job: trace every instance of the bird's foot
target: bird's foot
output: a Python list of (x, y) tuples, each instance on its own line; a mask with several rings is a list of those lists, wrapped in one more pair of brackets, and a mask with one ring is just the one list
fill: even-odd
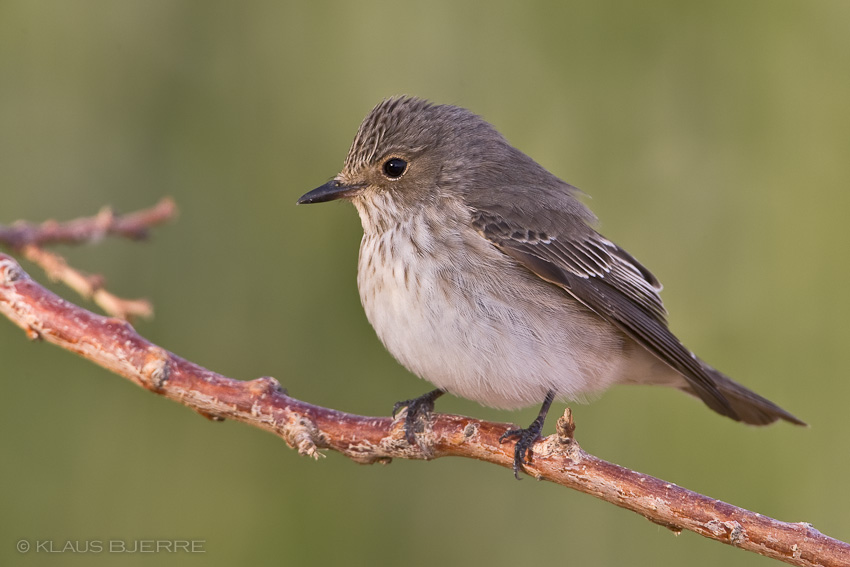
[(517, 480), (520, 480), (520, 472), (528, 462), (525, 457), (532, 454), (531, 447), (537, 440), (541, 438), (541, 431), (550, 407), (554, 399), (555, 391), (549, 391), (546, 395), (542, 406), (537, 417), (528, 428), (522, 429), (513, 429), (507, 430), (499, 439), (500, 444), (509, 439), (516, 439), (513, 464), (513, 471)]
[(528, 428), (522, 429), (511, 429), (505, 432), (499, 439), (500, 444), (509, 439), (516, 439), (516, 443), (514, 452), (513, 469), (515, 477), (520, 480), (519, 473), (529, 461), (526, 459), (526, 455), (532, 455), (531, 447), (537, 440), (541, 438), (541, 433), (543, 422), (536, 420)]
[(394, 406), (392, 414), (393, 418), (403, 408), (407, 408), (404, 425), (405, 436), (408, 443), (412, 445), (416, 445), (416, 433), (424, 430), (423, 419), (427, 417), (434, 409), (434, 404), (436, 399), (443, 395), (445, 391), (440, 389), (436, 389), (418, 397), (398, 402)]

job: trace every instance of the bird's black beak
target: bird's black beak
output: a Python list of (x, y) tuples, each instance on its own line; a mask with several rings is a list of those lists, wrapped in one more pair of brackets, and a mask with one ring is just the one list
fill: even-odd
[(336, 180), (332, 180), (327, 183), (305, 194), (298, 199), (297, 204), (307, 204), (320, 203), (340, 199), (353, 197), (360, 193), (364, 186), (362, 185), (346, 185)]

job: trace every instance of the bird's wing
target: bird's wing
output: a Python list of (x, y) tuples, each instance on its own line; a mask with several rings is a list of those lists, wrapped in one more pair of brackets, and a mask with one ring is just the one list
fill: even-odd
[(603, 237), (578, 218), (572, 219), (570, 232), (554, 231), (550, 233), (536, 228), (534, 221), (526, 216), (518, 221), (509, 221), (501, 213), (472, 207), (472, 225), (487, 240), (541, 278), (562, 288), (588, 308), (617, 327), (668, 365), (683, 375), (703, 401), (718, 413), (739, 419), (726, 398), (719, 392), (712, 378), (703, 365), (667, 328), (666, 313), (658, 293), (661, 287), (653, 275), (628, 253)]

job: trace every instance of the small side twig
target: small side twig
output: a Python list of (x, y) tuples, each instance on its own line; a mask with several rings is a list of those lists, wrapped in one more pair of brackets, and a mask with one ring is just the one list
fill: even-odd
[(150, 318), (153, 314), (152, 304), (144, 299), (122, 299), (104, 289), (104, 278), (99, 275), (87, 274), (70, 266), (62, 256), (43, 248), (48, 245), (94, 243), (109, 235), (119, 236), (136, 240), (146, 238), (151, 227), (168, 221), (176, 215), (177, 207), (171, 198), (163, 198), (155, 207), (117, 217), (109, 208), (103, 208), (97, 215), (61, 223), (52, 220), (37, 224), (19, 221), (8, 227), (0, 225), (0, 242), (42, 268), (50, 279), (62, 282), (86, 299), (91, 299), (109, 315), (125, 319), (136, 317)]
[[(214, 420), (234, 419), (277, 434), (302, 454), (318, 457), (320, 448), (337, 451), (360, 463), (387, 462), (393, 458), (424, 459), (451, 456), (474, 458), (511, 469), (513, 461), (513, 448), (499, 442), (500, 436), (512, 426), (453, 415), (432, 414), (416, 446), (407, 443), (403, 429), (404, 413), (395, 418), (359, 416), (313, 405), (290, 397), (273, 378), (265, 377), (245, 382), (228, 378), (181, 358), (142, 338), (128, 323), (89, 312), (62, 299), (34, 282), (11, 257), (0, 254), (0, 312), (26, 331), (31, 338), (40, 338), (81, 355), (153, 392), (176, 401)], [(850, 565), (850, 545), (820, 533), (808, 523), (787, 523), (758, 514), (605, 461), (583, 451), (573, 437), (576, 426), (568, 412), (558, 422), (557, 433), (535, 443), (527, 471), (538, 478), (572, 488), (641, 514), (651, 521), (677, 532), (688, 529), (705, 537), (795, 565), (837, 567)]]
[(134, 317), (150, 318), (153, 314), (153, 307), (147, 299), (123, 299), (109, 292), (103, 287), (104, 281), (103, 277), (98, 275), (90, 275), (69, 266), (63, 257), (34, 244), (28, 244), (22, 247), (21, 251), (26, 259), (41, 267), (52, 281), (60, 281), (72, 289), (85, 299), (91, 299), (107, 313), (115, 317), (123, 319), (130, 319)]

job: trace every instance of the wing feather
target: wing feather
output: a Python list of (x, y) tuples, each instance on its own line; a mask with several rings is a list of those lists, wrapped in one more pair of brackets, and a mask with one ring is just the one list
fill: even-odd
[[(629, 254), (597, 233), (580, 219), (575, 219), (571, 231), (565, 235), (548, 233), (537, 229), (525, 218), (522, 223), (509, 221), (501, 214), (472, 207), (473, 225), (480, 234), (503, 252), (542, 278), (560, 287), (598, 315), (613, 324), (668, 365), (683, 375), (703, 401), (717, 412), (738, 419), (736, 414), (700, 361), (668, 329), (665, 309), (658, 293), (661, 287), (656, 278)], [(575, 222), (580, 223), (580, 228), (576, 229)]]

